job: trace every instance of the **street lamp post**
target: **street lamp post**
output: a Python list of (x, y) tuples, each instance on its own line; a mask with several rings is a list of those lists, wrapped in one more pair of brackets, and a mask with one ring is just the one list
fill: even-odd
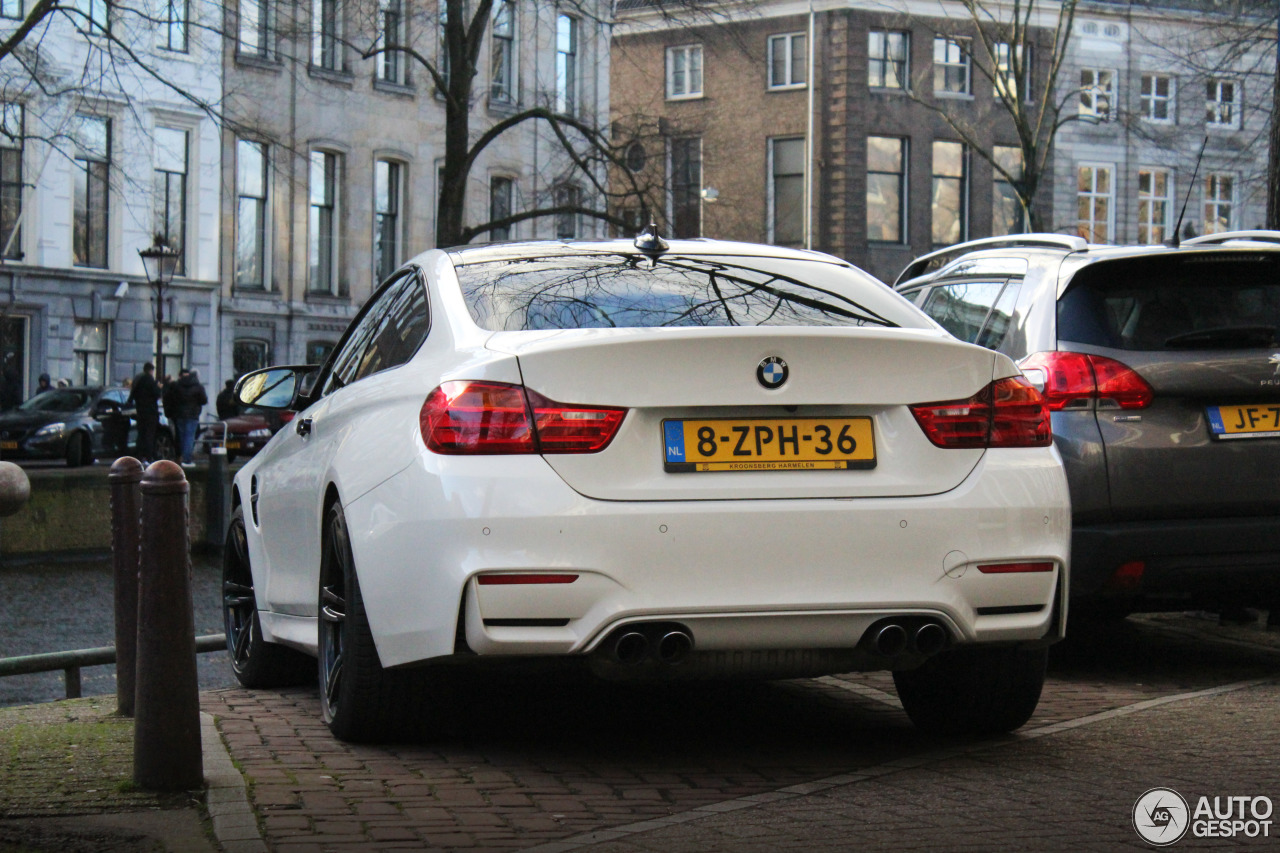
[(168, 246), (158, 234), (152, 246), (139, 251), (149, 285), (153, 288), (155, 295), (155, 345), (154, 362), (156, 366), (157, 379), (163, 376), (161, 342), (164, 313), (163, 305), (166, 291), (173, 278), (180, 255), (179, 251)]

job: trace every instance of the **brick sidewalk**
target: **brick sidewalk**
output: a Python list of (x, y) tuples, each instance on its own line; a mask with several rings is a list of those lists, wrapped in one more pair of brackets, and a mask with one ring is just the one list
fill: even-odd
[[(874, 673), (766, 684), (645, 687), (594, 684), (507, 683), (476, 691), (455, 731), (437, 742), (377, 747), (347, 745), (333, 739), (321, 721), (316, 690), (264, 691), (224, 690), (204, 694), (204, 710), (217, 715), (224, 740), (252, 788), (251, 797), (268, 846), (279, 853), (380, 849), (518, 849), (550, 845), (588, 833), (686, 813), (752, 795), (772, 796), (779, 789), (929, 755), (943, 743), (917, 734), (897, 704), (890, 675)], [(1029, 730), (1159, 697), (1280, 672), (1280, 656), (1249, 641), (1239, 647), (1206, 641), (1204, 625), (1152, 621), (1124, 629), (1098, 646), (1063, 650)], [(1087, 734), (1070, 733), (1026, 742), (1016, 735), (991, 754), (993, 780), (999, 782), (1003, 756), (1027, 754), (1026, 767), (1077, 760), (1059, 745)], [(681, 826), (722, 846), (681, 848), (739, 850), (732, 830), (700, 818)], [(800, 807), (795, 801), (750, 811), (754, 815)], [(786, 832), (757, 848), (778, 850)], [(968, 785), (986, 785), (967, 764)], [(1112, 763), (1125, 745), (1123, 737), (1113, 743)], [(1126, 809), (1144, 788), (1121, 798)], [(873, 788), (899, 783), (878, 776)], [(873, 847), (890, 836), (867, 837)], [(928, 806), (921, 797), (906, 810)], [(839, 845), (839, 831), (832, 829), (831, 845)]]

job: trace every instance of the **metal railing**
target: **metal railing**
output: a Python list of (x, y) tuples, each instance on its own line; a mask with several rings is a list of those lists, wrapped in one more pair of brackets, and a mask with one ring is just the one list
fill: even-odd
[[(116, 663), (116, 646), (109, 646), (6, 658), (0, 658), (0, 677), (57, 671), (61, 669), (64, 673), (65, 696), (69, 699), (81, 698), (81, 668), (85, 667), (112, 664)], [(195, 637), (196, 653), (221, 651), (226, 649), (226, 639), (224, 634), (212, 634)]]

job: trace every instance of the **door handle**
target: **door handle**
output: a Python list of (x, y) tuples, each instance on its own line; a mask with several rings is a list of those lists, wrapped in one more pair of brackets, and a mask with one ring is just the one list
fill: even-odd
[(298, 420), (295, 428), (298, 435), (304, 437), (310, 435), (312, 431), (312, 418), (302, 418)]

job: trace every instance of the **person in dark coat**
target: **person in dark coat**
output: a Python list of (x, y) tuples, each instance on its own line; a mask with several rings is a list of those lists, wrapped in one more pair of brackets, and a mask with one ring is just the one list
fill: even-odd
[(176, 424), (183, 468), (194, 466), (193, 454), (198, 422), (203, 408), (209, 401), (203, 385), (199, 381), (198, 372), (184, 368), (180, 372), (176, 385), (177, 413)]
[(219, 393), (216, 399), (216, 407), (218, 418), (223, 420), (240, 415), (240, 404), (234, 391), (235, 379), (227, 379), (223, 390)]
[(160, 388), (154, 376), (154, 364), (147, 362), (131, 384), (130, 394), (125, 404), (125, 409), (134, 408), (136, 412), (138, 435), (138, 451), (145, 465), (156, 459), (155, 445), (159, 422), (159, 403), (161, 396)]

